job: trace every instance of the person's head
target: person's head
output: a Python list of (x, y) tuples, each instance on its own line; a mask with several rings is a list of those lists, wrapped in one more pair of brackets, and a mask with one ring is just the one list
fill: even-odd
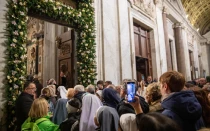
[(197, 131), (210, 131), (210, 128), (202, 128)]
[(204, 85), (206, 84), (206, 79), (204, 78), (200, 78), (199, 81), (199, 85), (203, 86)]
[(67, 95), (66, 93), (67, 97), (67, 99), (70, 99), (74, 97), (74, 94), (75, 92), (73, 88), (69, 88), (67, 91)]
[(193, 91), (197, 99), (202, 107), (202, 116), (206, 126), (209, 127), (210, 127), (210, 111), (209, 113), (210, 109), (210, 102), (208, 98), (208, 92), (206, 90), (200, 89), (201, 90), (197, 90)]
[(116, 89), (115, 85), (111, 84), (107, 86), (107, 88), (111, 88), (115, 90), (116, 90)]
[(162, 95), (161, 96), (160, 88), (158, 83), (151, 83), (151, 85), (150, 83), (146, 89), (146, 95), (145, 93), (146, 97), (146, 100), (148, 104), (150, 104), (155, 101), (161, 99)]
[(56, 81), (52, 78), (48, 81), (48, 85), (52, 85), (56, 84)]
[(34, 77), (32, 75), (28, 75), (27, 77), (26, 75), (26, 81), (29, 82), (33, 82)]
[(120, 94), (122, 86), (120, 85), (119, 85), (115, 87), (115, 89), (118, 93), (119, 94)]
[(117, 92), (112, 88), (107, 88), (103, 90), (103, 96), (102, 94), (104, 102), (109, 106), (115, 108), (117, 107), (117, 105), (120, 101), (120, 99), (118, 95), (117, 97)]
[(27, 94), (35, 95), (36, 91), (36, 85), (32, 82), (26, 82), (24, 85), (24, 92), (29, 93)]
[(75, 98), (73, 98), (69, 100), (66, 105), (67, 111), (69, 113), (74, 113), (80, 111), (82, 104), (79, 99)]
[(186, 82), (185, 85), (186, 88), (190, 88), (195, 86), (195, 85), (189, 82)]
[(99, 90), (102, 90), (104, 85), (104, 82), (101, 80), (100, 79), (97, 83), (97, 86)]
[(52, 97), (51, 96), (50, 89), (48, 88), (43, 88), (42, 93), (42, 95), (46, 98)]
[(84, 90), (84, 86), (82, 85), (77, 85), (74, 87), (75, 95), (79, 93), (80, 92), (86, 91)]
[(101, 107), (97, 109), (94, 119), (95, 124), (100, 127), (101, 131), (109, 130), (109, 131), (113, 130), (111, 131), (118, 131), (119, 116), (116, 110), (113, 108), (106, 106), (101, 106)]
[(95, 94), (95, 87), (93, 85), (89, 85), (86, 87), (86, 91), (91, 94)]
[(163, 115), (163, 114), (155, 112), (151, 112), (153, 113), (150, 113), (143, 115), (139, 121), (139, 123), (138, 127), (139, 131), (181, 131), (180, 127), (171, 119), (166, 116)]
[(108, 85), (110, 85), (113, 83), (111, 81), (106, 81), (104, 85), (105, 89)]
[(129, 113), (121, 115), (120, 120), (120, 124), (122, 131), (139, 131), (137, 130), (136, 115), (134, 114)]
[(32, 118), (40, 118), (46, 116), (47, 116), (48, 112), (49, 105), (47, 101), (43, 98), (38, 98), (34, 100), (30, 109), (28, 116)]
[(147, 82), (152, 82), (152, 76), (148, 76), (147, 78)]
[(80, 130), (85, 131), (83, 130), (88, 131), (90, 131), (95, 130), (97, 126), (95, 125), (94, 120), (94, 116), (97, 109), (101, 106), (103, 106), (102, 102), (99, 99), (96, 95), (91, 94), (87, 93), (87, 94), (83, 96), (82, 101), (82, 111), (81, 115), (80, 120), (83, 124), (80, 124)]
[(169, 94), (173, 92), (179, 92), (183, 89), (185, 84), (185, 80), (184, 76), (180, 73), (176, 71), (170, 71), (168, 72), (167, 72), (161, 75), (159, 79), (160, 83), (160, 87), (161, 93), (162, 95)]

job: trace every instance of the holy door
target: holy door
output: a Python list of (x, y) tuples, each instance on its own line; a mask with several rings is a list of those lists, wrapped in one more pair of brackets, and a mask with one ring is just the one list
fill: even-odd
[(74, 31), (72, 30), (69, 31), (64, 33), (57, 37), (57, 46), (59, 50), (60, 48), (59, 57), (58, 55), (58, 60), (60, 71), (59, 85), (62, 85), (66, 87), (67, 88), (73, 88), (75, 84), (75, 78), (74, 59), (74, 45), (73, 47), (74, 41)]
[(141, 27), (138, 25), (134, 24), (134, 32), (135, 48), (136, 64), (137, 80), (140, 81), (143, 79), (146, 79), (147, 76), (152, 76), (152, 68), (151, 53), (150, 40), (149, 36), (149, 32), (145, 29)]

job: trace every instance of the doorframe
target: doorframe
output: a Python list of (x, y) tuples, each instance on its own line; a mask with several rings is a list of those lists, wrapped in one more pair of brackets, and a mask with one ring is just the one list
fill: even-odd
[(152, 67), (153, 78), (157, 78), (161, 75), (160, 66), (160, 55), (158, 39), (157, 34), (157, 29), (156, 24), (154, 20), (155, 19), (148, 18), (150, 17), (145, 16), (131, 7), (129, 7), (128, 12), (129, 10), (130, 18), (130, 23), (129, 21), (130, 26), (131, 42), (130, 41), (131, 50), (131, 54), (132, 72), (132, 77), (133, 79), (137, 79), (137, 77), (136, 73), (137, 73), (136, 69), (135, 52), (134, 32), (133, 26), (135, 21), (136, 24), (138, 24), (148, 30), (150, 34), (150, 43), (151, 49)]

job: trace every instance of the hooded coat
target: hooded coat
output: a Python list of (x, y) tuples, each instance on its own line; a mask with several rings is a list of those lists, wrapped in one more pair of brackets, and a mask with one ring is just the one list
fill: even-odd
[(183, 91), (179, 92), (176, 92), (171, 95), (163, 100), (161, 104), (164, 109), (165, 110), (161, 113), (163, 114), (174, 120), (182, 129), (184, 131), (196, 131), (196, 124), (201, 117), (202, 113), (202, 108), (198, 101), (194, 95), (193, 91)]

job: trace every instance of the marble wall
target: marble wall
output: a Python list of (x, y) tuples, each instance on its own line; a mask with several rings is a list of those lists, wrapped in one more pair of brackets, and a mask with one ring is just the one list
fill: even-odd
[(6, 0), (0, 0), (0, 22), (1, 20), (0, 27), (0, 39), (1, 37), (0, 41), (1, 45), (0, 43), (0, 57), (1, 55), (0, 60), (0, 130), (2, 131), (6, 130), (4, 129), (5, 125), (4, 127), (5, 122), (5, 118), (2, 116), (4, 115), (2, 109), (3, 111), (4, 106), (3, 106), (5, 103), (6, 102), (5, 97), (5, 91), (3, 82), (5, 78), (4, 67), (5, 69), (5, 47), (3, 46), (3, 42), (6, 40), (4, 36), (4, 33), (3, 33), (6, 26), (6, 23), (4, 15), (5, 15), (5, 10), (7, 10), (6, 7)]

